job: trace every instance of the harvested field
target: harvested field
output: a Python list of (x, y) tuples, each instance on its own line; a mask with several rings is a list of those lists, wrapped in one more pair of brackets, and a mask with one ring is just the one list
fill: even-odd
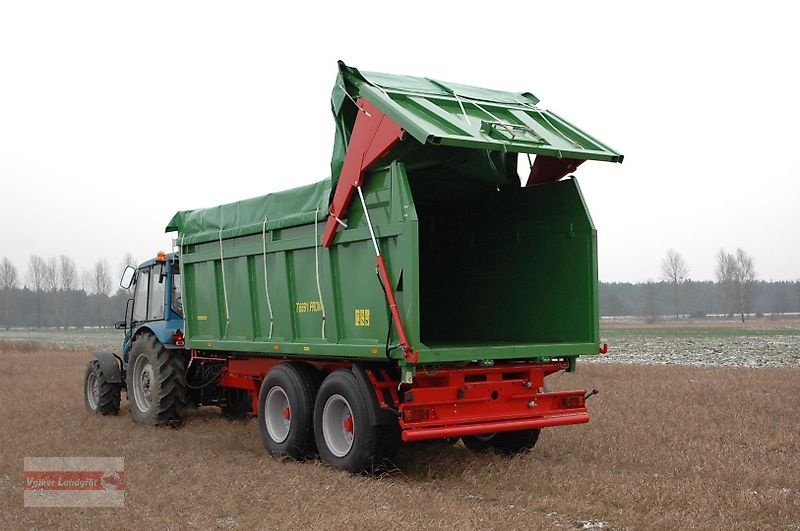
[(609, 355), (583, 358), (588, 361), (601, 363), (674, 364), (702, 366), (745, 367), (800, 367), (800, 328), (778, 327), (704, 326), (610, 328), (601, 330), (601, 334), (610, 345)]
[[(4, 407), (0, 439), (0, 528), (329, 528), (336, 529), (405, 528), (509, 529), (564, 528), (568, 529), (739, 528), (800, 529), (800, 440), (796, 413), (800, 407), (800, 368), (761, 369), (609, 364), (581, 364), (578, 373), (557, 375), (549, 380), (553, 389), (599, 387), (601, 394), (589, 402), (593, 420), (589, 425), (546, 429), (533, 453), (513, 458), (473, 454), (463, 447), (434, 444), (409, 446), (401, 451), (396, 470), (381, 477), (354, 476), (330, 469), (319, 462), (278, 461), (264, 453), (255, 420), (232, 422), (221, 419), (214, 408), (199, 409), (181, 429), (143, 427), (133, 424), (123, 399), (123, 413), (117, 417), (94, 417), (85, 412), (82, 401), (82, 378), (88, 352), (19, 351), (6, 345), (0, 356), (0, 398)], [(125, 509), (24, 509), (22, 502), (22, 468), (24, 456), (122, 456), (126, 461)]]

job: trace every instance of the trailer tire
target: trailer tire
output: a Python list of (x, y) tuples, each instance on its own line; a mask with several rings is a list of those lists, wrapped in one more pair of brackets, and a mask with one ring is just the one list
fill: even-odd
[(121, 392), (121, 383), (109, 383), (101, 368), (99, 361), (95, 359), (89, 362), (85, 371), (84, 386), (84, 402), (88, 411), (99, 415), (116, 415), (120, 412)]
[(322, 460), (333, 467), (353, 472), (360, 472), (380, 467), (399, 442), (399, 436), (392, 432), (391, 427), (379, 427), (371, 425), (369, 413), (369, 405), (354, 373), (348, 369), (341, 369), (332, 373), (324, 380), (317, 396), (314, 414), (314, 433), (319, 454)]
[(319, 371), (309, 365), (302, 363), (282, 363), (269, 371), (260, 389), (258, 418), (261, 436), (265, 447), (270, 454), (278, 456), (287, 456), (297, 459), (304, 459), (314, 454), (313, 416), (315, 399), (321, 377)]
[(252, 410), (252, 400), (249, 392), (243, 389), (231, 388), (225, 388), (225, 404), (222, 409), (222, 416), (231, 420), (239, 420), (246, 419), (248, 415)]
[(145, 333), (135, 337), (130, 353), (127, 375), (127, 393), (129, 406), (133, 419), (138, 423), (149, 425), (174, 424), (182, 422), (184, 413), (188, 405), (188, 398), (186, 382), (186, 360), (181, 351), (167, 350), (153, 334)]
[(462, 438), (465, 446), (469, 449), (476, 452), (484, 452), (488, 450), (493, 449), (502, 454), (511, 455), (527, 451), (534, 447), (538, 439), (540, 433), (539, 429), (492, 433), (483, 435), (471, 436), (466, 436)]

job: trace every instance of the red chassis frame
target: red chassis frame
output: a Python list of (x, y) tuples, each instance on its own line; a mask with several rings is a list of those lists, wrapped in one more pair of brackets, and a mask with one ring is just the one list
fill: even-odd
[[(567, 369), (567, 361), (503, 363), (490, 367), (473, 366), (448, 368), (417, 372), (414, 385), (401, 384), (391, 365), (381, 368), (370, 367), (365, 370), (380, 408), (394, 412), (399, 416), (402, 440), (407, 442), (541, 428), (589, 422), (589, 417), (585, 404), (587, 394), (585, 390), (550, 392), (544, 391), (544, 379), (547, 375)], [(192, 351), (192, 358), (224, 363), (225, 367), (220, 382), (221, 386), (246, 390), (251, 396), (254, 414), (258, 413), (258, 397), (261, 384), (270, 370), (277, 365), (292, 360), (271, 358), (243, 358), (203, 357)], [(353, 366), (348, 362), (327, 362), (297, 359), (314, 366), (324, 373)]]

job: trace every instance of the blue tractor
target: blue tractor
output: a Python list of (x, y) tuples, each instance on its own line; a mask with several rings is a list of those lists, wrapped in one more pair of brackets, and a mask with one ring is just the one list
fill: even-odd
[(181, 422), (188, 408), (202, 405), (218, 405), (230, 416), (241, 417), (250, 411), (250, 403), (245, 393), (238, 393), (234, 390), (223, 390), (216, 385), (221, 375), (223, 364), (202, 362), (192, 363), (191, 354), (184, 346), (184, 320), (182, 303), (179, 258), (176, 253), (168, 254), (161, 252), (154, 258), (143, 263), (137, 268), (128, 265), (119, 284), (124, 289), (133, 289), (133, 296), (127, 302), (124, 320), (115, 323), (115, 329), (124, 330), (121, 355), (110, 352), (95, 352), (85, 372), (85, 405), (90, 412), (106, 415), (120, 413), (121, 393), (125, 391), (133, 419), (139, 423), (153, 425)]

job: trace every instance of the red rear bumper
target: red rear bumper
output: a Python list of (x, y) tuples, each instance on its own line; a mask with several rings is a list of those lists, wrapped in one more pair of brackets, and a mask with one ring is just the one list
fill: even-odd
[(564, 368), (561, 363), (531, 364), (505, 364), (487, 368), (479, 367), (442, 369), (432, 374), (417, 374), (415, 387), (404, 392), (399, 408), (402, 438), (405, 442), (551, 427), (589, 422), (589, 417), (585, 405), (586, 390), (544, 392), (543, 377)]

